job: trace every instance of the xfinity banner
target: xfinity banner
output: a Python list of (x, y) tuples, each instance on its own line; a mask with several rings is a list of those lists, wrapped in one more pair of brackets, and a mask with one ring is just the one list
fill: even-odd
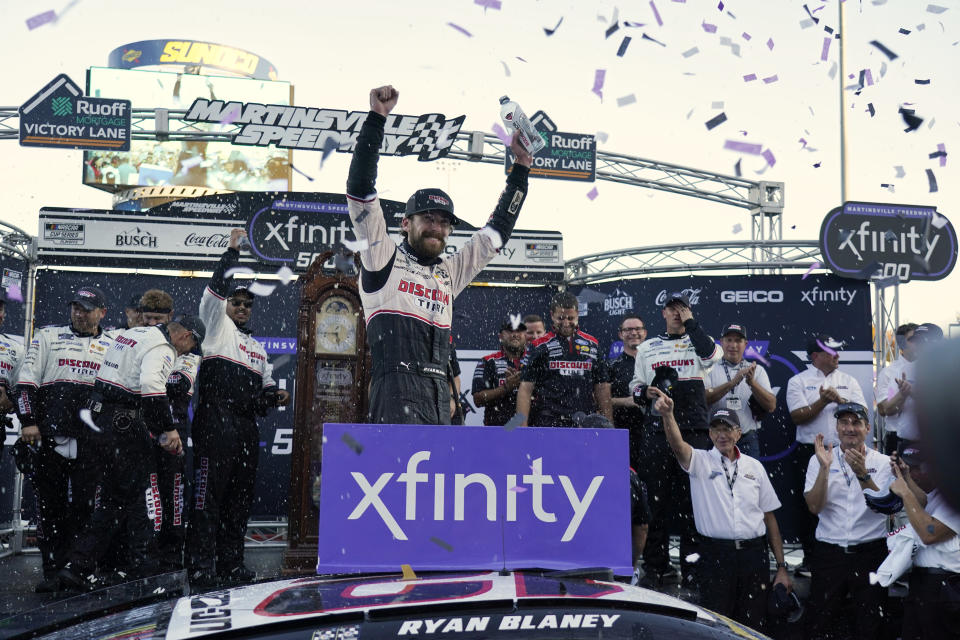
[[(348, 152), (352, 153), (361, 127), (368, 112), (325, 109), (269, 104), (229, 102), (196, 98), (184, 118), (185, 121), (243, 125), (231, 142), (236, 145), (267, 146), (272, 144), (282, 148)], [(380, 149), (380, 155), (417, 155), (419, 161), (436, 160), (447, 155), (464, 121), (465, 115), (450, 119), (441, 114), (427, 114), (416, 116), (392, 114), (387, 116), (384, 139)]]
[(490, 427), (326, 424), (324, 432), (317, 573), (396, 571), (405, 563), (416, 571), (429, 570), (609, 567), (622, 576), (631, 574), (629, 523), (630, 496), (626, 430), (526, 428), (509, 431)]
[[(42, 208), (38, 233), (38, 255), (44, 264), (81, 265), (95, 260), (104, 266), (210, 270), (228, 245), (231, 228), (246, 227), (251, 244), (250, 252), (241, 253), (241, 263), (262, 272), (275, 272), (285, 266), (302, 274), (321, 253), (340, 248), (347, 249), (355, 238), (343, 194), (285, 192), (281, 193), (238, 193), (171, 202), (144, 213), (58, 208)], [(560, 282), (564, 276), (562, 237), (559, 232), (515, 230), (508, 242), (477, 278), (482, 281)], [(398, 244), (402, 239), (398, 229), (404, 203), (381, 199), (390, 234)], [(454, 255), (470, 238), (476, 230), (463, 223), (447, 238), (446, 255)]]
[(820, 235), (820, 249), (825, 261), (832, 271), (843, 277), (867, 280), (872, 276), (897, 277), (902, 283), (911, 280), (941, 280), (952, 271), (957, 259), (958, 246), (956, 233), (951, 223), (933, 207), (861, 202), (847, 202), (842, 206), (831, 210), (822, 223)]

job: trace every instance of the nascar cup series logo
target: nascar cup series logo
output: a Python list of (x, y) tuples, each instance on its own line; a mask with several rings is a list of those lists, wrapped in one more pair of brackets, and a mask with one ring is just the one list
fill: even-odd
[(617, 287), (613, 292), (606, 297), (603, 302), (604, 310), (609, 316), (622, 316), (634, 309), (634, 302), (633, 297)]

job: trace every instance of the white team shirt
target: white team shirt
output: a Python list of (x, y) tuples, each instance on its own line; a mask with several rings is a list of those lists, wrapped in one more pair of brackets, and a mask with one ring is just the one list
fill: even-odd
[[(716, 402), (710, 405), (709, 409), (711, 413), (717, 408), (725, 408), (736, 412), (740, 420), (741, 430), (743, 434), (759, 429), (762, 424), (754, 419), (748, 403), (753, 393), (745, 378), (733, 389), (729, 391)], [(705, 386), (709, 389), (725, 384), (733, 379), (739, 370), (748, 367), (751, 363), (743, 359), (736, 365), (731, 364), (724, 359), (711, 369), (704, 379)], [(772, 394), (772, 391), (767, 373), (764, 367), (758, 363), (754, 375), (754, 379), (757, 384)]]
[[(955, 535), (947, 540), (933, 545), (920, 545), (914, 559), (914, 565), (919, 567), (938, 568), (960, 574), (960, 535)], [(956, 534), (960, 534), (960, 513), (948, 505), (937, 489), (928, 494), (928, 500), (925, 510), (928, 514), (950, 528)]]
[(176, 355), (176, 351), (163, 330), (158, 327), (138, 327), (127, 330), (115, 337), (110, 349), (106, 354), (97, 381), (111, 385), (139, 397), (166, 396), (166, 381), (173, 368)]
[(24, 345), (19, 341), (11, 337), (6, 334), (0, 333), (0, 380), (6, 385), (10, 400), (16, 403), (16, 398), (13, 392), (15, 386), (25, 350)]
[[(863, 492), (854, 472), (845, 461), (838, 446), (833, 448), (833, 459), (828, 473), (825, 505), (818, 515), (819, 521), (815, 535), (818, 541), (843, 546), (854, 545), (886, 537), (888, 516), (872, 511), (866, 504)], [(866, 448), (866, 467), (874, 482), (881, 489), (889, 483), (892, 475), (889, 457), (871, 448)], [(820, 463), (816, 456), (812, 456), (809, 461), (805, 479), (804, 494), (813, 488), (820, 469)]]
[[(878, 375), (875, 392), (877, 403), (887, 400), (895, 395), (899, 389), (896, 380), (906, 373), (907, 382), (915, 383), (914, 364), (901, 356), (888, 366), (882, 369)], [(900, 414), (885, 416), (884, 421), (886, 430), (896, 432), (900, 438), (911, 440), (919, 440), (919, 435), (914, 414), (912, 397), (908, 397), (905, 401)]]
[[(826, 376), (818, 369), (810, 365), (808, 369), (790, 378), (788, 382), (786, 399), (788, 408), (791, 412), (810, 405), (819, 399), (819, 390), (821, 386), (835, 388), (844, 401), (857, 403), (867, 406), (859, 383), (851, 376), (838, 368)], [(837, 403), (828, 403), (817, 417), (805, 424), (796, 426), (796, 441), (813, 445), (817, 433), (822, 433), (825, 437), (825, 444), (838, 443), (834, 413)]]
[[(735, 461), (728, 460), (714, 447), (709, 450), (693, 449), (689, 470), (693, 510), (697, 531), (702, 535), (713, 538), (733, 540), (747, 540), (767, 534), (764, 513), (778, 509), (781, 505), (763, 466), (758, 460), (737, 451), (738, 456)], [(732, 490), (728, 478), (734, 479)]]

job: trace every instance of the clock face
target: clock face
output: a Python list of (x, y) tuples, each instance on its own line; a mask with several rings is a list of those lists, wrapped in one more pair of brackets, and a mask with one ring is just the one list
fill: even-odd
[(316, 352), (327, 354), (347, 354), (356, 352), (357, 331), (356, 327), (357, 319), (353, 305), (348, 299), (338, 296), (333, 296), (323, 302), (320, 310), (317, 314), (316, 329)]

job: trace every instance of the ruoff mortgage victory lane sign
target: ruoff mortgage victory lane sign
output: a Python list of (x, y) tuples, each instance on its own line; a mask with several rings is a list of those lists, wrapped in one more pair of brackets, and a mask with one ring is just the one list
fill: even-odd
[(527, 428), (510, 431), (471, 426), (370, 425), (324, 424), (317, 573), (396, 571), (404, 563), (416, 570), (452, 570), (609, 567), (618, 575), (632, 574), (629, 528), (630, 491), (626, 431), (617, 429), (575, 429)]
[(85, 97), (82, 90), (66, 74), (60, 74), (19, 108), (19, 142), (21, 146), (128, 151), (130, 147), (131, 127), (131, 102), (127, 100)]
[(952, 270), (957, 260), (958, 248), (957, 235), (951, 223), (933, 207), (863, 202), (848, 202), (828, 212), (822, 224), (819, 240), (821, 254), (831, 270), (843, 277), (867, 280), (876, 275), (883, 277), (897, 277), (901, 283), (913, 280), (937, 280), (945, 278)]
[[(188, 110), (185, 121), (243, 125), (232, 140), (232, 144), (264, 147), (273, 144), (280, 148), (322, 150), (326, 154), (333, 150), (352, 153), (361, 127), (368, 112), (253, 103), (229, 102), (197, 98)], [(447, 155), (464, 121), (465, 116), (448, 119), (441, 114), (427, 114), (416, 116), (392, 114), (387, 116), (384, 140), (380, 150), (381, 155), (417, 155), (420, 161), (436, 160)]]

